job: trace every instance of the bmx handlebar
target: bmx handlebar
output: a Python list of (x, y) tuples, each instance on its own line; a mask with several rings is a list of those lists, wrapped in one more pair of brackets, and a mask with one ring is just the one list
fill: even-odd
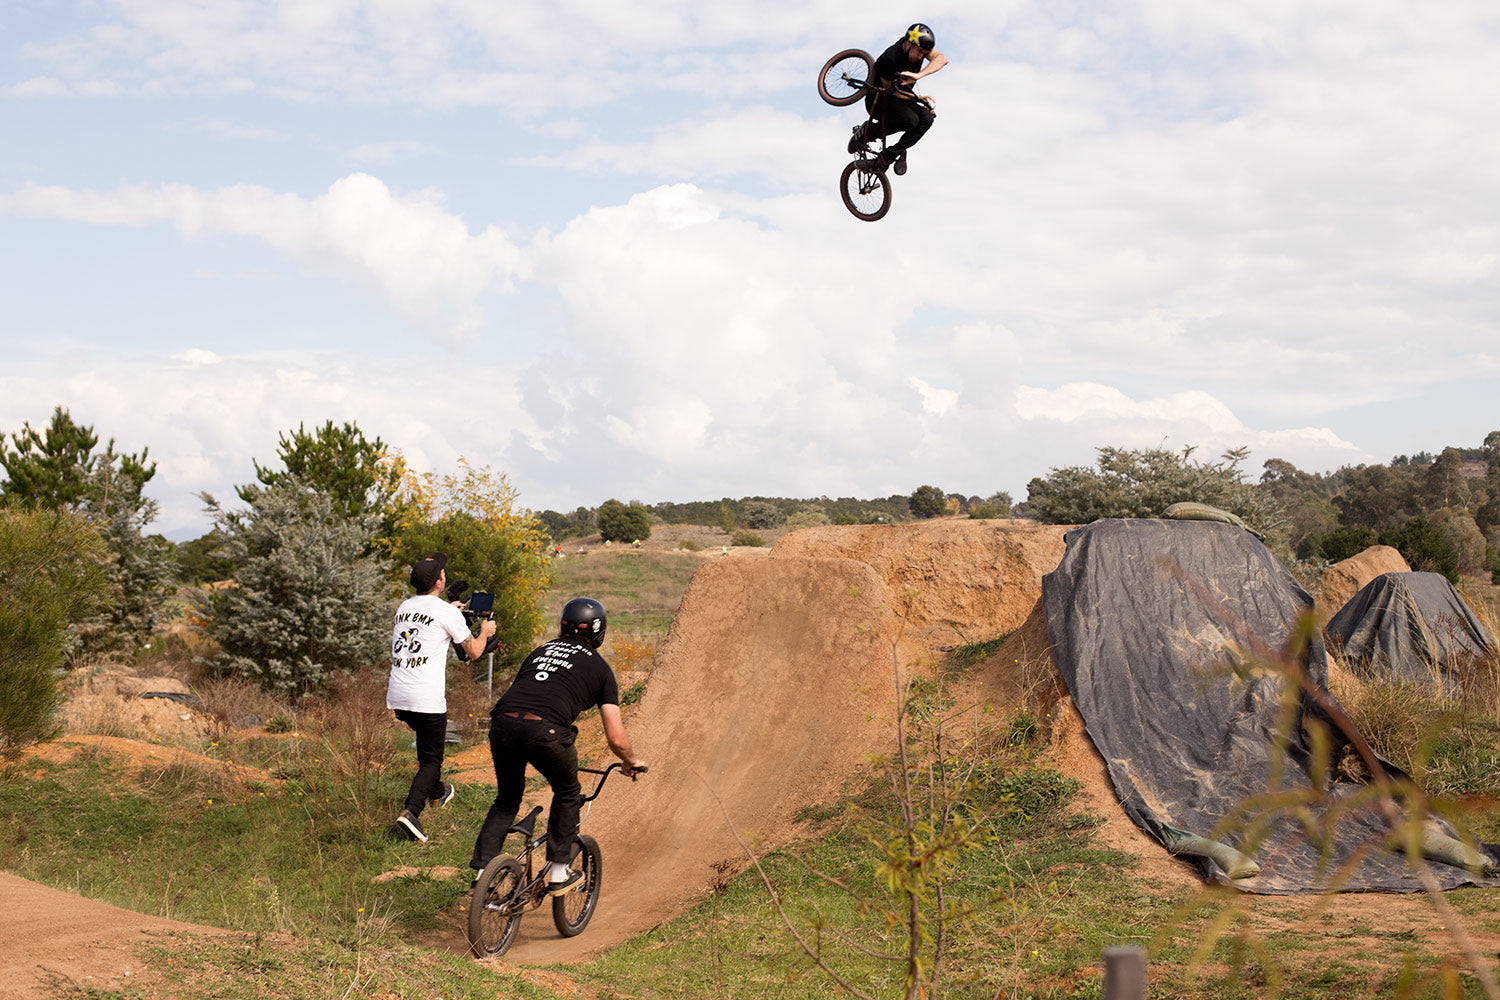
[[(614, 762), (603, 770), (579, 766), (578, 771), (600, 775), (600, 779), (593, 792), (581, 800), (581, 804), (590, 802), (599, 795), (610, 773), (625, 766), (622, 762)], [(647, 767), (641, 766), (635, 769), (635, 774), (643, 774), (647, 772)]]

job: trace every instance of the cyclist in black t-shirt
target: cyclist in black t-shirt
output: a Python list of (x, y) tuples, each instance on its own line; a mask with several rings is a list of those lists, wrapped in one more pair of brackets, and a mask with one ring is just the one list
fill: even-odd
[(578, 830), (581, 801), (574, 720), (586, 709), (598, 705), (608, 746), (624, 762), (623, 773), (633, 778), (646, 764), (635, 756), (621, 718), (615, 674), (597, 651), (608, 625), (604, 607), (596, 600), (576, 597), (562, 608), (559, 637), (536, 648), (524, 660), (515, 679), (491, 711), (490, 743), (498, 790), (476, 841), (471, 867), (480, 872), (501, 850), (507, 829), (515, 822), (522, 800), (527, 763), (547, 778), (553, 793), (547, 828), (548, 890), (552, 893), (564, 892), (582, 876), (568, 867), (574, 837)]
[[(930, 129), (935, 118), (935, 100), (930, 97), (894, 98), (883, 93), (869, 93), (865, 104), (871, 120), (856, 127), (848, 144), (848, 151), (855, 154), (869, 142), (879, 136), (882, 123), (886, 134), (902, 133), (900, 140), (888, 146), (875, 162), (881, 171), (892, 165), (899, 176), (906, 172), (906, 151)], [(898, 89), (910, 92), (916, 80), (936, 72), (948, 64), (948, 58), (935, 49), (935, 37), (928, 25), (916, 23), (895, 43), (887, 48), (874, 62), (873, 82), (882, 87), (894, 83)]]

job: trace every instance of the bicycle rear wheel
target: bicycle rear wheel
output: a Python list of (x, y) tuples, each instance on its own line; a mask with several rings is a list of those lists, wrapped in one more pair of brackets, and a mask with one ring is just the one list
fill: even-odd
[(554, 922), (560, 935), (570, 937), (578, 934), (586, 927), (596, 908), (602, 879), (602, 856), (597, 843), (592, 837), (580, 834), (575, 837), (571, 868), (583, 872), (583, 879), (569, 891), (551, 898)]
[(843, 170), (840, 181), (842, 198), (846, 207), (855, 217), (865, 221), (876, 221), (884, 217), (890, 206), (892, 194), (889, 178), (883, 172), (873, 169), (870, 159), (859, 159), (847, 165)]
[(503, 955), (514, 941), (525, 904), (522, 895), (524, 878), (521, 863), (508, 854), (502, 854), (491, 860), (480, 874), (472, 893), (468, 918), (468, 939), (472, 953), (481, 958)]
[(860, 100), (873, 73), (873, 60), (869, 53), (859, 49), (847, 49), (833, 56), (825, 63), (818, 81), (818, 93), (826, 103), (836, 106), (847, 106)]

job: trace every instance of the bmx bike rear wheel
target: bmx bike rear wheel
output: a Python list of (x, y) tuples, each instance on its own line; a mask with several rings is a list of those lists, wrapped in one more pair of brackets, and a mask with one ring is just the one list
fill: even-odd
[(874, 169), (869, 160), (861, 159), (850, 163), (843, 170), (840, 181), (842, 199), (846, 207), (855, 217), (865, 221), (876, 221), (884, 217), (890, 208), (892, 193), (889, 179), (885, 173)]
[(833, 56), (825, 64), (818, 79), (818, 93), (826, 103), (836, 106), (848, 106), (859, 100), (865, 92), (867, 84), (873, 73), (873, 60), (867, 52), (859, 49), (847, 49)]
[(602, 879), (602, 856), (597, 843), (592, 837), (580, 834), (575, 837), (570, 867), (583, 873), (583, 879), (566, 893), (552, 897), (553, 919), (559, 934), (565, 937), (572, 937), (583, 931), (594, 913), (598, 901)]
[(520, 862), (508, 854), (502, 854), (491, 860), (480, 874), (472, 891), (468, 919), (468, 942), (474, 955), (481, 958), (503, 955), (514, 941), (525, 905), (522, 895), (524, 877)]

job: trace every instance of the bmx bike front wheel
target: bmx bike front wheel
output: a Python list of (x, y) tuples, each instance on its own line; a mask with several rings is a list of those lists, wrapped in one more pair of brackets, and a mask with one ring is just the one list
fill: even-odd
[(868, 160), (861, 159), (850, 163), (844, 169), (840, 178), (841, 196), (846, 207), (857, 219), (873, 222), (883, 218), (890, 208), (892, 194), (890, 181), (884, 172), (873, 169)]

